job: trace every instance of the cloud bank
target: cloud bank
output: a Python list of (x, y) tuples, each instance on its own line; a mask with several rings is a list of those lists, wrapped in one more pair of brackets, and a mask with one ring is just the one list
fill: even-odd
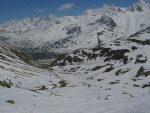
[(74, 7), (76, 5), (73, 3), (65, 3), (67, 4), (63, 4), (59, 7), (58, 8), (59, 11), (63, 11), (68, 10)]

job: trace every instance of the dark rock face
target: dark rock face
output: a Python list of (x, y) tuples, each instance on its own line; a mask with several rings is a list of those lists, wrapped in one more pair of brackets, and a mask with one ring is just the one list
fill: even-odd
[(146, 84), (145, 84), (140, 88), (145, 88), (150, 87), (150, 83)]
[(141, 6), (137, 5), (136, 8), (137, 11), (142, 12), (143, 10), (143, 8)]
[(0, 86), (8, 88), (12, 88), (11, 87), (10, 83), (9, 83), (5, 81), (0, 81)]
[(132, 8), (131, 6), (129, 10), (132, 12), (136, 11), (135, 10), (134, 6), (132, 6)]
[[(145, 7), (150, 8), (144, 5), (146, 4), (149, 5), (150, 3), (150, 1), (148, 0), (137, 0), (138, 2), (130, 7), (129, 10), (132, 12), (136, 11), (141, 12), (143, 12), (145, 8)], [(144, 4), (143, 5), (143, 3), (144, 3)]]
[(79, 65), (78, 67), (69, 69), (69, 72), (73, 72), (77, 71), (80, 67)]
[(62, 81), (59, 81), (60, 87), (66, 87), (68, 83), (64, 80), (60, 80)]
[(136, 75), (136, 77), (137, 77), (141, 76), (144, 71), (144, 68), (145, 67), (141, 66)]
[(109, 72), (113, 70), (114, 68), (112, 64), (111, 66), (104, 71), (104, 73), (107, 72)]
[(117, 25), (111, 17), (107, 16), (102, 16), (101, 20), (100, 21), (101, 23), (105, 23), (108, 27), (113, 28), (115, 28)]
[(134, 46), (133, 47), (132, 45), (131, 50), (137, 50), (138, 48)]
[(81, 33), (81, 27), (77, 26), (75, 26), (69, 29), (68, 27), (67, 32), (67, 34), (70, 35), (76, 33), (78, 34)]
[(137, 4), (138, 5), (135, 5), (131, 7), (130, 8), (131, 13), (132, 12), (136, 11), (140, 12), (144, 11), (142, 7), (143, 6), (141, 6)]
[(141, 66), (136, 75), (136, 77), (142, 76), (146, 76), (144, 77), (150, 76), (150, 71), (145, 71), (144, 67), (142, 66)]
[(15, 104), (15, 101), (13, 100), (7, 100), (6, 102), (10, 104)]
[(142, 54), (138, 55), (137, 54), (135, 64), (140, 63), (141, 64), (142, 63), (146, 63), (147, 61), (147, 57), (142, 55)]
[(113, 19), (111, 17), (107, 16), (103, 16), (95, 22), (93, 23), (88, 24), (91, 25), (95, 25), (96, 24), (105, 25), (110, 28), (113, 29), (117, 26), (117, 25)]
[(108, 83), (108, 84), (112, 85), (119, 84), (121, 82), (117, 80), (116, 81)]
[(134, 42), (138, 44), (145, 45), (150, 45), (150, 40), (143, 40), (145, 41), (134, 39), (128, 39), (128, 41)]
[(102, 66), (97, 66), (92, 69), (92, 71), (95, 71), (100, 69), (106, 66), (111, 65), (109, 64)]
[(117, 76), (118, 76), (128, 72), (130, 70), (128, 69), (124, 70), (120, 69), (115, 73), (116, 75)]

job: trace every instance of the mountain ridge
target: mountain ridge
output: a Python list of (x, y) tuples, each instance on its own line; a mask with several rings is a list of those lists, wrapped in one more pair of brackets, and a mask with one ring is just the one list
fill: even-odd
[[(111, 38), (112, 40), (117, 38), (123, 37), (127, 37), (147, 27), (150, 23), (148, 20), (150, 19), (149, 12), (150, 12), (149, 7), (149, 3), (148, 5), (146, 1), (145, 2), (141, 2), (141, 1), (128, 8), (124, 8), (111, 6), (106, 6), (106, 4), (103, 8), (95, 9), (90, 9), (80, 15), (76, 16), (57, 17), (50, 15), (46, 17), (28, 18), (23, 19), (23, 20), (7, 22), (1, 25), (0, 26), (0, 40), (4, 42), (6, 42), (12, 46), (20, 48), (29, 52), (44, 52), (61, 51), (65, 52), (70, 51), (81, 48), (92, 47), (93, 47), (97, 45), (97, 40), (96, 36), (97, 32), (104, 31), (103, 37), (105, 38), (100, 39), (106, 41)], [(109, 23), (108, 17), (111, 18), (115, 25), (114, 29), (111, 29), (112, 26), (107, 26), (107, 21), (110, 25), (113, 23)], [(138, 6), (146, 8), (147, 10), (144, 9), (143, 11), (136, 10), (136, 6)], [(133, 10), (132, 8), (134, 8), (134, 12)], [(102, 20), (103, 17), (103, 22)]]

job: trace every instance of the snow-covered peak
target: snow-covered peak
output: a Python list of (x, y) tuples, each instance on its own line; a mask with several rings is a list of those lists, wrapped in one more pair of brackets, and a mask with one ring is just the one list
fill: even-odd
[(81, 14), (90, 15), (102, 15), (107, 14), (112, 15), (117, 13), (120, 12), (124, 11), (125, 8), (122, 8), (108, 5), (104, 5), (104, 6), (100, 8), (88, 9)]
[(25, 18), (22, 20), (15, 20), (8, 22), (3, 23), (5, 24), (0, 25), (0, 27), (5, 29), (5, 27), (7, 31), (17, 31), (26, 32), (36, 28), (41, 29), (41, 25), (45, 25), (46, 24), (50, 26), (51, 25), (59, 22), (59, 18), (52, 15), (47, 15), (49, 16), (41, 17), (29, 17)]
[(150, 4), (150, 0), (138, 0), (138, 3), (145, 4)]
[(118, 7), (111, 5), (104, 5), (103, 7), (99, 8), (92, 8), (87, 10), (82, 13), (82, 14), (89, 15), (103, 15), (105, 14), (110, 15), (112, 15), (110, 16), (115, 15), (119, 13), (124, 13), (132, 11), (131, 12), (137, 11), (139, 12), (146, 11), (150, 11), (150, 0), (138, 0), (136, 3), (129, 7), (124, 8), (122, 7)]
[(135, 11), (141, 12), (144, 11), (150, 11), (150, 0), (138, 0), (138, 2), (133, 5), (129, 8), (132, 12)]
[(150, 0), (139, 0), (139, 2), (137, 4), (143, 8), (143, 10), (150, 10)]
[(102, 18), (97, 21), (98, 22), (102, 24), (105, 24), (107, 27), (112, 28), (112, 29), (116, 27), (117, 25), (112, 18), (106, 15), (104, 15), (101, 17)]
[(150, 2), (146, 0), (142, 1), (140, 0), (140, 1), (132, 5), (132, 7), (126, 8), (105, 5), (101, 8), (89, 9), (80, 15), (76, 16), (70, 16), (56, 17), (52, 15), (51, 15), (44, 17), (40, 17), (32, 18), (28, 17), (22, 20), (16, 20), (5, 23), (1, 25), (0, 26), (0, 40), (2, 41), (6, 41), (10, 44), (17, 47), (33, 51), (35, 50), (38, 51), (57, 51), (55, 50), (64, 51), (70, 51), (75, 50), (81, 48), (90, 48), (96, 46), (97, 42), (97, 32), (101, 32), (104, 31), (104, 33), (101, 40), (107, 41), (109, 42), (121, 37), (127, 37), (149, 26), (150, 26), (150, 6)]

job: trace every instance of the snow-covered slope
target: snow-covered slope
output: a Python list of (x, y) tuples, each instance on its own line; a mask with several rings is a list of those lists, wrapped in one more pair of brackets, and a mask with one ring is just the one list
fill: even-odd
[[(5, 87), (5, 85), (9, 87), (14, 86), (14, 87), (22, 85), (22, 82), (26, 82), (25, 78), (29, 78), (33, 76), (43, 75), (44, 69), (42, 72), (42, 69), (38, 68), (36, 68), (41, 66), (40, 65), (32, 61), (31, 57), (28, 54), (24, 53), (12, 48), (4, 46), (5, 45), (0, 44), (0, 87), (3, 86)], [(33, 81), (31, 81), (32, 84)], [(33, 66), (34, 64), (35, 66)], [(36, 65), (37, 67), (35, 67)], [(32, 80), (34, 79), (30, 79)]]
[[(49, 113), (50, 111), (53, 113), (67, 113), (65, 112), (74, 113), (100, 113), (98, 112), (107, 113), (149, 113), (149, 106), (150, 102), (149, 95), (149, 82), (150, 78), (149, 73), (149, 54), (144, 54), (146, 49), (149, 49), (149, 45), (145, 46), (141, 44), (141, 46), (137, 43), (130, 39), (134, 39), (135, 34), (128, 39), (121, 39), (117, 40), (120, 41), (122, 46), (119, 50), (114, 48), (110, 49), (106, 48), (109, 44), (102, 48), (102, 46), (98, 48), (77, 50), (67, 55), (68, 56), (67, 60), (62, 59), (54, 63), (50, 71), (41, 69), (26, 63), (21, 60), (21, 55), (17, 56), (18, 54), (11, 49), (5, 46), (1, 45), (0, 46), (0, 111), (2, 113)], [(141, 54), (145, 56), (140, 56), (135, 60), (135, 56)], [(148, 32), (147, 28), (146, 30), (141, 31), (143, 32), (138, 36), (140, 37), (145, 31)], [(127, 49), (128, 45), (132, 46), (133, 43), (134, 47)], [(138, 71), (141, 66), (143, 66), (144, 70)], [(74, 61), (71, 59), (74, 55)], [(144, 57), (147, 56), (146, 62)], [(137, 45), (139, 48), (135, 49)], [(67, 57), (62, 56), (63, 59)], [(63, 65), (62, 62), (66, 62)], [(129, 58), (133, 57), (133, 59)]]
[(102, 36), (100, 36), (104, 38), (100, 40), (111, 42), (109, 41), (111, 41), (124, 36), (129, 36), (140, 30), (145, 28), (149, 26), (150, 24), (150, 14), (149, 16), (150, 10), (150, 5), (146, 0), (142, 0), (132, 6), (128, 8), (123, 8), (110, 6), (106, 6), (106, 4), (103, 8), (95, 9), (90, 9), (84, 12), (77, 16), (72, 16), (56, 17), (51, 15), (46, 17), (30, 18), (26, 18), (22, 20), (15, 20), (8, 22), (5, 23), (0, 26), (0, 38), (1, 40), (10, 44), (13, 46), (21, 48), (28, 51), (35, 52), (60, 51), (68, 51), (75, 50), (81, 48), (91, 48), (97, 45), (97, 32), (104, 32)]
[(0, 28), (1, 43), (15, 46), (31, 52), (37, 52), (58, 51), (62, 50), (69, 53), (63, 54), (52, 63), (50, 69), (41, 69), (39, 64), (35, 63), (28, 55), (11, 47), (7, 47), (1, 44), (0, 45), (0, 113), (50, 113), (48, 112), (57, 113), (149, 113), (150, 109), (149, 105), (150, 101), (150, 55), (149, 51), (150, 47), (150, 17), (149, 0), (138, 0), (140, 1), (129, 8), (121, 8), (109, 6), (105, 6), (99, 9), (91, 9), (84, 12), (80, 16), (57, 17), (51, 16), (40, 18), (27, 18), (23, 20), (4, 23)]
[[(106, 89), (109, 90), (116, 90), (121, 92), (125, 92), (130, 95), (135, 96), (142, 95), (145, 93), (143, 92), (148, 93), (148, 90), (150, 78), (150, 69), (149, 67), (150, 63), (149, 58), (150, 60), (150, 54), (148, 51), (150, 48), (150, 27), (147, 28), (127, 38), (122, 38), (116, 39), (116, 40), (109, 43), (104, 43), (101, 45), (91, 49), (79, 49), (72, 52), (61, 56), (51, 65), (56, 66), (56, 67), (57, 72), (59, 70), (65, 74), (72, 74), (79, 76), (81, 75), (86, 77), (84, 79), (89, 83), (96, 85), (96, 87), (100, 88), (103, 93), (104, 93)], [(116, 95), (116, 92), (113, 94)], [(112, 94), (107, 94), (110, 95)]]
[[(120, 38), (113, 42), (104, 44), (99, 47), (97, 47), (90, 49), (80, 49), (70, 53), (62, 56), (53, 63), (53, 66), (50, 71), (41, 69), (26, 63), (21, 60), (22, 57), (17, 57), (18, 54), (14, 53), (11, 49), (5, 46), (0, 45), (0, 106), (0, 112), (5, 113), (46, 113), (50, 112), (55, 113), (96, 113), (102, 112), (103, 113), (149, 113), (150, 107), (149, 109), (150, 100), (149, 96), (150, 92), (149, 85), (150, 77), (149, 60), (150, 55), (146, 52), (149, 48), (149, 43), (145, 43), (145, 39), (148, 41), (149, 37), (143, 39), (141, 38), (149, 34), (149, 27), (133, 35), (128, 38)], [(138, 36), (138, 41), (134, 38)]]

